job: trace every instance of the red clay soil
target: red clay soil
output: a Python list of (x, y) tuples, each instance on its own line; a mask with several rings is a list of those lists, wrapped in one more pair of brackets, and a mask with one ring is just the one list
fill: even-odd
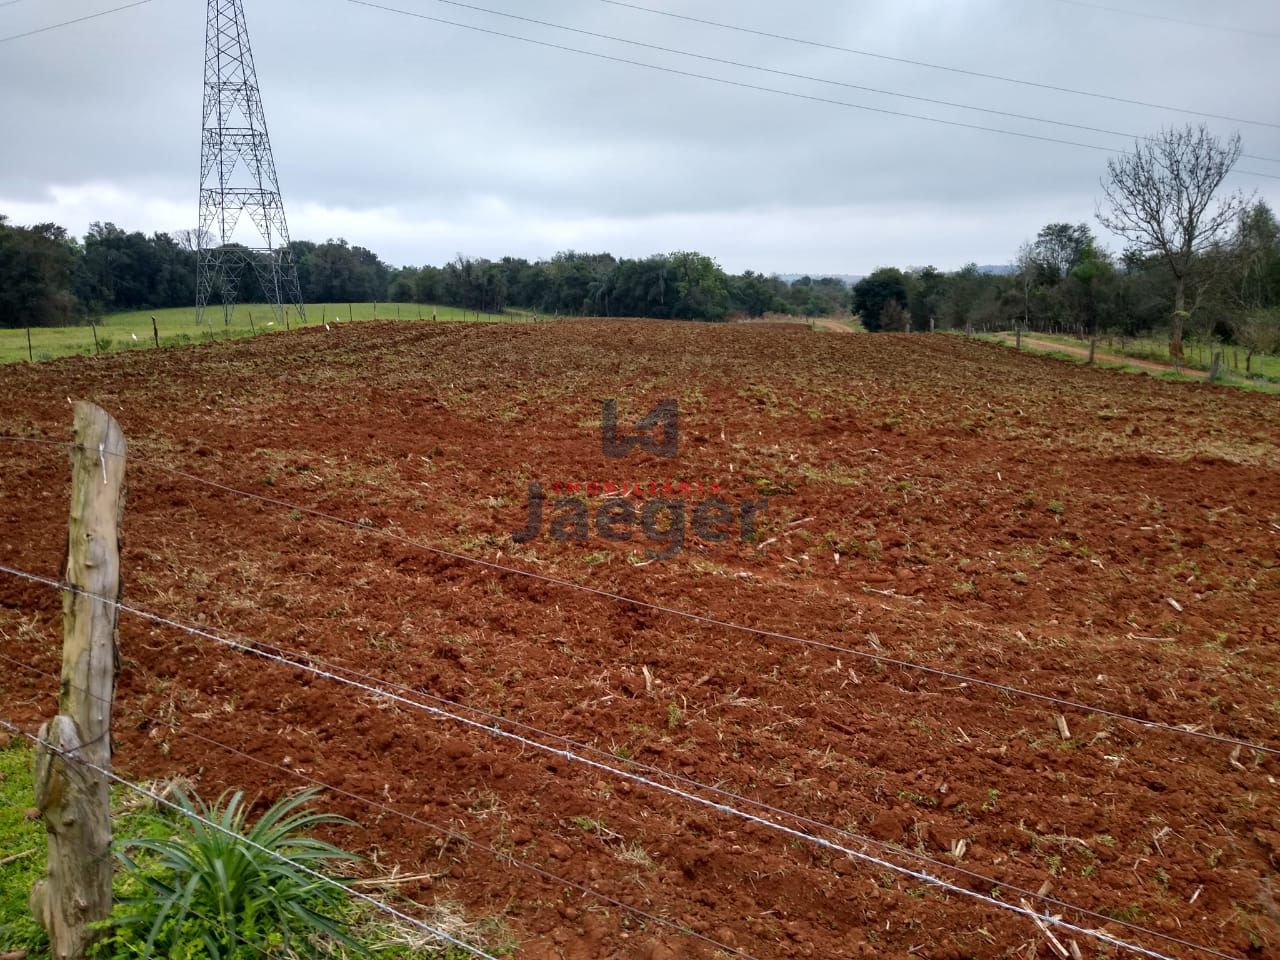
[[(1278, 756), (1067, 710), (1065, 738), (1053, 706), (867, 661), (860, 653), (901, 658), (1280, 750), (1280, 405), (1276, 398), (1071, 366), (949, 336), (819, 336), (799, 328), (600, 321), (527, 326), (357, 325), (173, 350), (2, 368), (0, 434), (68, 440), (71, 397), (95, 400), (117, 416), (131, 442), (124, 564), (127, 600), (150, 610), (325, 660), (598, 748), (611, 767), (642, 763), (881, 842), (879, 848), (775, 814), (768, 817), (900, 864), (929, 872), (1011, 904), (1037, 890), (1110, 919), (1049, 907), (1069, 920), (1180, 958), (1200, 954), (1125, 923), (1241, 957), (1280, 956), (1274, 885), (1280, 862)], [(117, 765), (134, 778), (189, 777), (206, 797), (239, 785), (270, 799), (316, 778), (385, 806), (327, 793), (321, 803), (360, 822), (335, 838), (373, 857), (367, 873), (426, 876), (394, 889), (424, 905), (457, 904), (489, 944), (500, 924), (525, 958), (716, 957), (717, 948), (512, 863), (526, 862), (755, 957), (834, 956), (957, 958), (1055, 956), (1047, 939), (1025, 918), (595, 769), (126, 615), (121, 618)], [(650, 560), (644, 540), (512, 543), (524, 522), (530, 481), (716, 482), (728, 498), (769, 498), (754, 543), (690, 541), (677, 557)], [(0, 442), (0, 562), (56, 577), (64, 545), (69, 474), (63, 449)], [(45, 588), (0, 576), (0, 653), (52, 673), (59, 668), (60, 597)], [(381, 530), (500, 563), (858, 652), (840, 652), (734, 631), (425, 552), (377, 534)], [(600, 450), (600, 401), (612, 396), (631, 425), (661, 398), (680, 399), (679, 458), (638, 451), (614, 461)], [(56, 681), (4, 666), (1, 713), (31, 729), (55, 710)], [(346, 517), (367, 527), (357, 530), (203, 486), (142, 461)], [(390, 811), (443, 824), (466, 839), (447, 839)], [(1123, 954), (1062, 932), (1088, 957)]]

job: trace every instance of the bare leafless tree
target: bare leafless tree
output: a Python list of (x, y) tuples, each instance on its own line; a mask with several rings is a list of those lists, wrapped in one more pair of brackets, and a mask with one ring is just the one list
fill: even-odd
[(212, 233), (195, 229), (179, 229), (172, 234), (174, 240), (183, 250), (192, 251), (199, 249), (208, 249), (217, 245), (216, 239)]
[(1201, 254), (1225, 240), (1248, 202), (1239, 191), (1214, 201), (1214, 197), (1242, 153), (1239, 133), (1222, 142), (1203, 125), (1164, 129), (1159, 134), (1137, 141), (1132, 152), (1108, 160), (1106, 177), (1102, 181), (1104, 199), (1097, 211), (1099, 222), (1143, 252), (1161, 257), (1170, 269), (1175, 286), (1169, 350), (1174, 361), (1182, 360), (1182, 328), (1189, 315), (1186, 296), (1188, 278), (1201, 264)]

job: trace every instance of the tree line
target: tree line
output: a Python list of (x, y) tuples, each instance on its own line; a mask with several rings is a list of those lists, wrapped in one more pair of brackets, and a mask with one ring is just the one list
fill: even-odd
[[(1050, 223), (1033, 238), (1024, 244), (1011, 264), (1002, 271), (982, 270), (975, 263), (946, 274), (932, 267), (912, 268), (881, 267), (854, 285), (851, 305), (869, 331), (900, 331), (938, 329), (1008, 330), (1019, 324), (1025, 331), (1086, 336), (1106, 331), (1132, 336), (1168, 327), (1174, 308), (1174, 278), (1161, 258), (1130, 249), (1117, 257), (1100, 246), (1088, 223)], [(1201, 284), (1195, 288), (1192, 332), (1228, 332), (1243, 316), (1280, 307), (1280, 227), (1267, 203), (1259, 201), (1242, 213), (1231, 236), (1203, 259)]]
[[(512, 305), (556, 315), (634, 316), (718, 321), (737, 313), (756, 317), (768, 312), (806, 316), (830, 314), (849, 310), (848, 289), (839, 279), (804, 277), (792, 284), (753, 272), (731, 276), (706, 254), (682, 251), (639, 259), (617, 258), (610, 254), (567, 251), (537, 262), (508, 256), (498, 261), (460, 256), (442, 266), (392, 268), (370, 250), (339, 239), (321, 244), (296, 240), (288, 247), (297, 266), (303, 299), (311, 303), (380, 301), (432, 303), (497, 313)], [(16, 225), (0, 214), (0, 327), (69, 325), (105, 313), (193, 305), (195, 297), (196, 250), (192, 234), (128, 232), (110, 223), (95, 223), (81, 241), (56, 224)], [(264, 302), (258, 271), (244, 269), (232, 297), (239, 303)]]
[(852, 306), (868, 330), (904, 331), (945, 328), (984, 331), (1013, 329), (1092, 336), (1103, 332), (1129, 336), (1168, 331), (1171, 357), (1181, 358), (1183, 334), (1234, 342), (1245, 348), (1248, 355), (1280, 349), (1280, 225), (1267, 203), (1238, 193), (1223, 195), (1220, 188), (1240, 155), (1239, 136), (1219, 141), (1202, 126), (1169, 129), (1136, 143), (1132, 151), (1108, 162), (1097, 220), (1128, 243), (1119, 256), (1103, 248), (1088, 223), (1052, 223), (1022, 245), (1005, 271), (982, 271), (973, 263), (956, 272), (882, 267), (853, 286)]

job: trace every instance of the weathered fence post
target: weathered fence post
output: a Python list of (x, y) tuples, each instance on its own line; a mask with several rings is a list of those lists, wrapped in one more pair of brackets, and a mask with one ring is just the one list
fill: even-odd
[(1021, 350), (1022, 325), (1015, 320), (1015, 345), (1017, 350)]
[(153, 335), (156, 349), (160, 348), (160, 343), (158, 333), (158, 326), (156, 318), (152, 315), (151, 320), (153, 328)]
[(26, 335), (28, 344), (29, 362), (34, 362), (32, 340), (30, 327), (26, 327)]
[(1222, 361), (1223, 355), (1221, 351), (1215, 351), (1212, 355), (1211, 365), (1208, 378), (1210, 383), (1218, 383), (1222, 375)]
[(100, 354), (100, 349), (98, 337), (96, 331), (96, 323), (91, 319), (90, 321), (91, 325), (91, 329), (93, 336), (95, 348), (95, 355)]
[(114, 692), (117, 656), (115, 638), (118, 609), (113, 602), (120, 596), (119, 527), (123, 514), (126, 442), (116, 421), (99, 407), (84, 401), (75, 405), (71, 503), (63, 601), (64, 627), (63, 661), (58, 716), (41, 727), (35, 762), (35, 800), (45, 825), (48, 842), (47, 876), (35, 885), (29, 899), (30, 908), (49, 936), (53, 960), (83, 960), (98, 933), (91, 925), (108, 917), (112, 907), (112, 870), (109, 780), (99, 771), (111, 768), (111, 705)]
[(1089, 341), (1089, 351), (1088, 364), (1093, 366), (1095, 359), (1095, 354), (1097, 342), (1096, 336), (1092, 336)]

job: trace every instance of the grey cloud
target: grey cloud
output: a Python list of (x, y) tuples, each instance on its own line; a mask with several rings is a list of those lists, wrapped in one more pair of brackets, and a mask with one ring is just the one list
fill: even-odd
[[(532, 243), (606, 247), (623, 254), (697, 244), (732, 268), (863, 272), (881, 262), (958, 264), (969, 259), (1006, 259), (1047, 217), (1089, 220), (1106, 154), (787, 98), (583, 57), (331, 0), (246, 2), (260, 80), (295, 235), (324, 240), (324, 225), (399, 262), (440, 261), (456, 252), (550, 254)], [(195, 206), (204, 5), (193, 0), (156, 0), (135, 10), (0, 46), (0, 207), (63, 215), (76, 231), (98, 218), (83, 205), (59, 208), (51, 187), (114, 186), (152, 214)], [(802, 0), (784, 5), (768, 0), (646, 0), (652, 6), (884, 53), (1270, 121), (1280, 70), (1272, 42), (1038, 0)], [(736, 34), (582, 0), (478, 0), (497, 9), (779, 69), (1135, 133), (1188, 119), (1168, 112), (1070, 96)], [(796, 92), (1120, 149), (1124, 139), (1001, 118), (688, 60), (462, 10), (431, 0), (386, 0), (389, 5), (556, 43)], [(1207, 13), (1192, 1), (1126, 0), (1133, 8), (1280, 30), (1280, 7), (1266, 0), (1245, 0)], [(101, 9), (109, 0), (28, 1), (0, 11), (0, 35)], [(1243, 126), (1247, 152), (1280, 157), (1280, 130)], [(1280, 203), (1280, 182), (1237, 177), (1236, 185)], [(189, 222), (146, 222), (122, 216), (122, 226), (177, 230)], [(1280, 162), (1243, 161), (1240, 166), (1280, 174)]]

